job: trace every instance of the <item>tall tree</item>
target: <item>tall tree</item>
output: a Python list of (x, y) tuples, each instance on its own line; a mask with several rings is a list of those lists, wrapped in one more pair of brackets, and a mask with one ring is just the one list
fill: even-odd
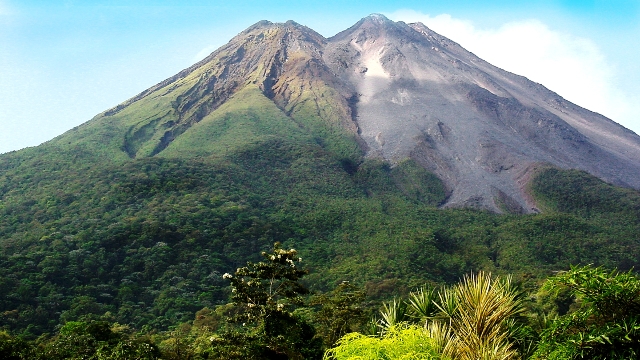
[(232, 289), (232, 299), (238, 310), (232, 321), (243, 325), (233, 333), (229, 332), (220, 337), (214, 345), (222, 352), (215, 354), (220, 358), (314, 359), (322, 356), (320, 339), (314, 338), (316, 332), (311, 325), (294, 313), (294, 309), (305, 305), (303, 296), (310, 292), (299, 281), (308, 271), (300, 268), (301, 260), (295, 249), (282, 249), (279, 243), (275, 243), (273, 250), (269, 252), (262, 252), (265, 261), (254, 263), (248, 261), (247, 266), (238, 268), (234, 274), (224, 274), (224, 278), (230, 281)]

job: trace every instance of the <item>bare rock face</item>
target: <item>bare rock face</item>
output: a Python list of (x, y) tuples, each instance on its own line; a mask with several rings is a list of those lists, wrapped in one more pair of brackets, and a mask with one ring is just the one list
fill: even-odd
[(527, 200), (521, 180), (533, 164), (543, 162), (566, 168), (576, 168), (585, 170), (609, 182), (638, 189), (640, 185), (640, 137), (609, 120), (572, 104), (538, 84), (490, 65), (451, 41), (435, 33), (422, 24), (395, 23), (380, 15), (372, 15), (328, 40), (323, 57), (328, 66), (358, 94), (357, 121), (361, 136), (368, 146), (368, 156), (382, 158), (395, 163), (409, 157), (435, 173), (444, 181), (451, 193), (445, 206), (470, 206), (499, 211), (497, 201), (505, 211), (528, 212), (536, 211), (535, 206)]
[(441, 178), (450, 192), (445, 207), (476, 207), (490, 210), (525, 213), (538, 211), (524, 190), (532, 168), (539, 163), (584, 170), (610, 183), (640, 189), (640, 137), (605, 117), (574, 105), (541, 85), (495, 67), (419, 23), (393, 22), (381, 15), (370, 15), (348, 29), (328, 39), (308, 28), (291, 21), (281, 24), (262, 21), (248, 28), (202, 61), (99, 116), (91, 122), (105, 121), (124, 134), (99, 134), (87, 127), (86, 136), (122, 137), (122, 150), (130, 158), (158, 155), (191, 127), (216, 110), (235, 94), (247, 87), (257, 88), (300, 127), (329, 134), (349, 134), (324, 140), (353, 138), (368, 157), (385, 159), (393, 165), (409, 157)]

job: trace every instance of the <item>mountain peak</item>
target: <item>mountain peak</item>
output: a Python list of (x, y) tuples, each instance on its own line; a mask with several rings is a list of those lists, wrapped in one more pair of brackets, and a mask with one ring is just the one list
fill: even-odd
[(247, 28), (239, 34), (238, 35), (249, 33), (257, 29), (260, 29), (269, 27), (274, 25), (275, 24), (270, 21), (266, 20), (261, 20)]
[(367, 39), (376, 39), (387, 34), (397, 34), (394, 36), (399, 38), (406, 37), (410, 37), (416, 32), (411, 29), (403, 22), (395, 22), (387, 18), (384, 14), (374, 13), (363, 18), (349, 28), (333, 36), (330, 40), (334, 40), (338, 41), (345, 38), (349, 38), (354, 36), (355, 33), (360, 40)]
[(386, 29), (395, 28), (399, 25), (404, 24), (403, 22), (395, 22), (387, 18), (384, 14), (374, 13), (360, 20), (356, 25), (357, 27), (374, 28), (379, 28)]
[(289, 20), (283, 23), (277, 22), (276, 23), (266, 20), (261, 20), (250, 26), (238, 34), (235, 38), (241, 38), (246, 35), (254, 32), (263, 30), (272, 29), (296, 29), (305, 32), (309, 32), (319, 36), (321, 36), (311, 29), (292, 20)]
[(363, 19), (367, 20), (372, 21), (379, 23), (392, 22), (392, 21), (388, 19), (385, 15), (378, 13), (373, 13)]

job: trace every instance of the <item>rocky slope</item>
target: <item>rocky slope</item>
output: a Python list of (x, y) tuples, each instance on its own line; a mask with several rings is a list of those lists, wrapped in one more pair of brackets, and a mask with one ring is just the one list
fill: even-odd
[(450, 40), (435, 33), (422, 24), (395, 23), (380, 15), (372, 15), (329, 40), (324, 56), (326, 63), (358, 93), (357, 118), (360, 134), (367, 144), (369, 156), (378, 156), (394, 162), (410, 156), (443, 179), (451, 191), (447, 206), (478, 206), (496, 210), (496, 199), (514, 211), (523, 212), (536, 211), (534, 204), (528, 202), (523, 190), (528, 171), (535, 163), (544, 162), (565, 168), (579, 168), (613, 183), (636, 188), (640, 188), (640, 137), (599, 115), (576, 106), (538, 84), (490, 65)]

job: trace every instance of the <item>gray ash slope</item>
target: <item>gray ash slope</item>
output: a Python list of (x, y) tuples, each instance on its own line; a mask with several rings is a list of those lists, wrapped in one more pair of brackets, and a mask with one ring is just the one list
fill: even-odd
[(609, 119), (575, 105), (539, 84), (491, 65), (420, 23), (408, 24), (392, 21), (377, 13), (363, 19), (353, 26), (329, 39), (323, 53), (324, 61), (357, 96), (356, 119), (359, 135), (367, 145), (367, 156), (383, 158), (394, 164), (406, 158), (412, 158), (442, 179), (450, 192), (446, 207), (479, 207), (498, 212), (497, 199), (515, 212), (538, 211), (527, 197), (524, 190), (529, 172), (535, 164), (547, 163), (563, 168), (582, 169), (612, 184), (640, 189), (640, 137)]

